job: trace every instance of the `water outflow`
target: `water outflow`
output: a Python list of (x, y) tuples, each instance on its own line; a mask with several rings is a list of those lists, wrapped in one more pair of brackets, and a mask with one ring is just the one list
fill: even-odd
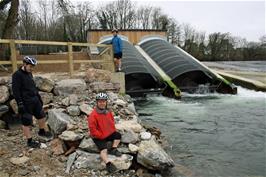
[(185, 176), (184, 171), (195, 176), (227, 176), (232, 176), (236, 177), (241, 176), (266, 176), (266, 149), (265, 145), (266, 135), (266, 93), (253, 91), (238, 87), (238, 95), (216, 94), (183, 94), (182, 100), (175, 100), (164, 97), (148, 97), (146, 101), (138, 102), (137, 107), (139, 113), (144, 113), (152, 116), (140, 116), (143, 122), (160, 128), (162, 132), (169, 144), (167, 149), (177, 164), (179, 164), (175, 170), (180, 171), (172, 175), (177, 177), (179, 173)]

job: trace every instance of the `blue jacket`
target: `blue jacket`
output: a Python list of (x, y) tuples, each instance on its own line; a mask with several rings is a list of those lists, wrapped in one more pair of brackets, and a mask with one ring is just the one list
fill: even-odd
[(121, 38), (116, 35), (116, 36), (113, 37), (111, 43), (113, 47), (113, 51), (115, 55), (116, 54), (122, 52), (122, 42)]

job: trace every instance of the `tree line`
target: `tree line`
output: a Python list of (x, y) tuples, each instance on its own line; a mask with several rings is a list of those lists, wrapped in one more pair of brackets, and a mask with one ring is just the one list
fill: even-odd
[[(94, 7), (89, 1), (85, 2), (81, 2), (74, 4), (69, 0), (39, 0), (35, 1), (29, 0), (2, 0), (0, 3), (0, 35), (2, 39), (13, 38), (17, 39), (30, 40), (67, 41), (80, 42), (86, 42), (87, 30), (94, 29), (140, 29), (167, 30), (167, 38), (169, 42), (180, 47), (192, 55), (199, 60), (216, 61), (239, 60), (266, 60), (266, 35), (261, 37), (259, 42), (249, 42), (244, 38), (233, 35), (229, 33), (225, 33), (217, 32), (206, 35), (206, 32), (199, 31), (191, 25), (187, 23), (180, 23), (175, 19), (164, 13), (160, 7), (148, 6), (139, 6), (134, 2), (130, 0), (118, 0), (106, 3), (98, 7)], [(46, 47), (39, 47), (38, 51), (43, 53), (53, 50)]]

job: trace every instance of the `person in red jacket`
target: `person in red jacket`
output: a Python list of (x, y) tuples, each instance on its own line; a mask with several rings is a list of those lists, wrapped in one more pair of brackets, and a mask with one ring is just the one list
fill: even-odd
[[(121, 135), (120, 133), (116, 131), (114, 118), (112, 113), (111, 111), (107, 109), (107, 105), (108, 95), (105, 93), (101, 92), (96, 95), (96, 106), (93, 110), (88, 117), (88, 123), (90, 134), (91, 137), (94, 142), (100, 151), (100, 156), (106, 165), (106, 168), (109, 173), (115, 172), (117, 170), (115, 166), (108, 160), (108, 153), (116, 156), (120, 156), (123, 154), (117, 150), (117, 148), (119, 144), (121, 139)], [(113, 141), (113, 142), (111, 150), (107, 151), (107, 141)]]

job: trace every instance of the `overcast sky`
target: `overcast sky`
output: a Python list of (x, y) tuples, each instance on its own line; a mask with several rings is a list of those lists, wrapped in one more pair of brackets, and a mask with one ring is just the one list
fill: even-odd
[[(264, 0), (255, 1), (239, 0), (231, 1), (227, 0), (221, 1), (210, 0), (206, 1), (195, 0), (193, 1), (189, 0), (183, 1), (177, 0), (165, 1), (155, 0), (145, 1), (137, 0), (137, 5), (147, 4), (158, 7), (162, 8), (163, 12), (176, 19), (180, 23), (188, 23), (192, 25), (196, 30), (200, 31), (204, 31), (208, 34), (214, 32), (230, 32), (234, 36), (238, 36), (243, 37), (250, 41), (258, 41), (261, 36), (265, 34), (266, 24), (265, 26), (266, 14), (265, 10), (266, 8), (266, 4)], [(94, 6), (97, 6), (104, 3), (102, 1), (90, 0)], [(81, 0), (70, 0), (73, 1), (83, 1)]]

